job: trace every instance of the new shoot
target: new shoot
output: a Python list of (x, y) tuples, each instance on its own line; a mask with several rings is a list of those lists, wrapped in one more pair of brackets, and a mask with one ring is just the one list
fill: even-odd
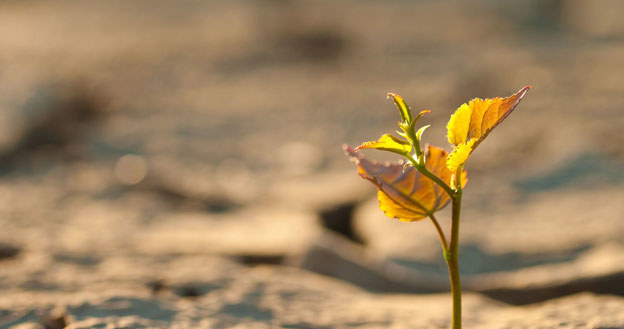
[[(376, 141), (366, 142), (354, 149), (344, 145), (345, 152), (355, 161), (360, 176), (372, 182), (378, 189), (379, 208), (388, 216), (406, 222), (420, 221), (429, 218), (438, 234), (449, 273), (453, 308), (452, 321), (452, 329), (461, 329), (461, 283), (458, 261), (460, 216), (462, 192), (467, 180), (467, 175), (464, 167), (467, 160), (474, 150), (489, 134), (498, 125), (512, 112), (526, 94), (530, 87), (526, 86), (512, 96), (487, 99), (476, 98), (460, 106), (451, 117), (447, 125), (447, 139), (454, 149), (449, 153), (440, 147), (429, 145), (423, 147), (422, 138), (423, 132), (430, 126), (425, 126), (415, 129), (419, 119), (430, 111), (424, 110), (414, 116), (405, 101), (397, 94), (389, 93), (387, 97), (393, 100), (399, 111), (401, 120), (398, 124), (397, 136), (385, 134)], [(375, 149), (397, 153), (407, 160), (406, 164), (398, 163), (380, 164), (366, 159), (358, 150), (363, 149)], [(451, 202), (452, 214), (449, 239), (434, 214)]]

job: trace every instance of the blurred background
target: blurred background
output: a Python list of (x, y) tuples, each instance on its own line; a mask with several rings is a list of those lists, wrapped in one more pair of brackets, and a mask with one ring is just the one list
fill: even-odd
[[(447, 275), (435, 232), (428, 222), (405, 224), (384, 217), (377, 207), (374, 187), (357, 176), (355, 166), (342, 154), (342, 144), (356, 145), (395, 130), (399, 116), (386, 92), (400, 93), (415, 111), (427, 108), (425, 140), (450, 150), (445, 138), (447, 120), (458, 106), (474, 97), (509, 96), (527, 84), (533, 86), (518, 108), (478, 149), (467, 164), (469, 182), (464, 197), (461, 258), (466, 288), (511, 304), (525, 304), (582, 291), (624, 295), (624, 133), (624, 2), (615, 0), (409, 1), (296, 0), (182, 1), (3, 1), (0, 9), (0, 287), (15, 294), (82, 291), (89, 287), (117, 287), (139, 282), (155, 292), (169, 289), (184, 297), (204, 296), (209, 290), (192, 275), (237, 275), (244, 268), (269, 264), (277, 268), (297, 268), (335, 278), (376, 293), (401, 292), (426, 293), (447, 291)], [(365, 155), (383, 161), (396, 158), (373, 150)], [(448, 227), (448, 208), (437, 217)], [(177, 265), (187, 269), (184, 275), (174, 271)], [(174, 263), (187, 259), (190, 268)]]

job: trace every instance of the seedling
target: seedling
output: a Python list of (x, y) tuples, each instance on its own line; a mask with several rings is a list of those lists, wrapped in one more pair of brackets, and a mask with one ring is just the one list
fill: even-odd
[[(388, 216), (406, 222), (419, 221), (429, 217), (439, 236), (449, 273), (453, 306), (452, 329), (461, 329), (461, 283), (458, 263), (459, 231), (462, 191), (467, 181), (467, 175), (464, 166), (471, 153), (489, 134), (498, 125), (516, 108), (531, 86), (526, 86), (515, 94), (505, 98), (480, 99), (476, 98), (460, 106), (451, 117), (447, 125), (447, 138), (453, 149), (451, 153), (433, 145), (426, 145), (425, 150), (421, 149), (423, 132), (430, 126), (424, 126), (416, 130), (416, 124), (422, 116), (430, 111), (424, 110), (414, 117), (409, 107), (399, 95), (391, 93), (388, 94), (398, 108), (401, 118), (399, 124), (398, 137), (388, 134), (382, 136), (376, 141), (365, 142), (355, 149), (344, 145), (344, 150), (356, 163), (361, 177), (370, 181), (377, 187), (380, 209)], [(363, 155), (357, 152), (361, 149), (376, 149), (400, 154), (407, 159), (406, 164), (398, 163), (381, 164), (367, 160)], [(434, 213), (452, 203), (452, 216), (449, 242)]]

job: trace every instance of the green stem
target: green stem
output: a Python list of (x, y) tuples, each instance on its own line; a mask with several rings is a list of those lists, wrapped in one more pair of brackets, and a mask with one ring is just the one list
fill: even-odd
[(442, 246), (445, 257), (446, 259), (446, 255), (448, 251), (449, 246), (448, 248), (447, 240), (443, 231), (436, 218), (433, 214), (433, 213), (429, 215), (429, 217), (434, 225), (439, 236)]
[(458, 190), (455, 197), (452, 200), (452, 219), (451, 238), (447, 261), (449, 272), (453, 305), (452, 329), (461, 329), (461, 284), (458, 260), (459, 240), (459, 225), (460, 219), (461, 197), (462, 191)]
[(436, 218), (431, 213), (430, 217), (437, 231), (441, 241), (444, 253), (444, 257), (448, 267), (450, 280), (453, 310), (452, 313), (452, 329), (461, 329), (462, 314), (461, 299), (461, 281), (458, 261), (459, 245), (459, 231), (462, 189), (461, 175), (463, 170), (463, 165), (458, 167), (455, 173), (455, 186), (452, 188), (437, 176), (429, 171), (424, 164), (423, 157), (418, 154), (420, 161), (416, 161), (410, 154), (405, 155), (419, 172), (433, 181), (445, 190), (452, 200), (452, 212), (451, 235), (450, 245), (448, 244), (445, 236)]
[(442, 180), (434, 174), (429, 171), (425, 166), (424, 163), (420, 163), (413, 158), (410, 154), (406, 154), (405, 156), (414, 166), (419, 172), (433, 181), (438, 185), (443, 188), (448, 195), (452, 198), (455, 194), (455, 191)]
[(453, 305), (452, 329), (461, 329), (461, 319), (462, 315), (461, 306), (461, 281), (458, 261), (459, 245), (459, 232), (462, 191), (461, 175), (463, 170), (463, 165), (458, 167), (455, 174), (455, 193), (452, 198), (452, 215), (451, 238), (447, 261), (449, 272)]

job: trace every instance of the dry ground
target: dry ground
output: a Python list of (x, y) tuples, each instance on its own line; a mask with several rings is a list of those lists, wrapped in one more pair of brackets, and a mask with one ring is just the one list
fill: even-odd
[[(372, 186), (360, 180), (341, 150), (342, 143), (355, 145), (394, 130), (398, 115), (384, 93), (398, 92), (416, 109), (431, 109), (422, 123), (432, 125), (424, 139), (446, 148), (445, 126), (451, 112), (472, 97), (508, 96), (526, 84), (533, 87), (515, 112), (480, 147), (468, 163), (469, 183), (465, 193), (462, 260), (466, 297), (466, 328), (624, 328), (624, 217), (624, 86), (624, 24), (619, 17), (624, 7), (619, 1), (429, 1), (309, 1), (289, 0), (205, 1), (4, 1), (0, 2), (0, 264), (0, 327), (30, 328), (149, 327), (264, 328), (445, 328), (449, 317), (446, 277), (434, 231), (428, 223), (403, 224), (386, 218), (377, 210)], [(368, 155), (383, 160), (393, 158), (372, 151)]]

